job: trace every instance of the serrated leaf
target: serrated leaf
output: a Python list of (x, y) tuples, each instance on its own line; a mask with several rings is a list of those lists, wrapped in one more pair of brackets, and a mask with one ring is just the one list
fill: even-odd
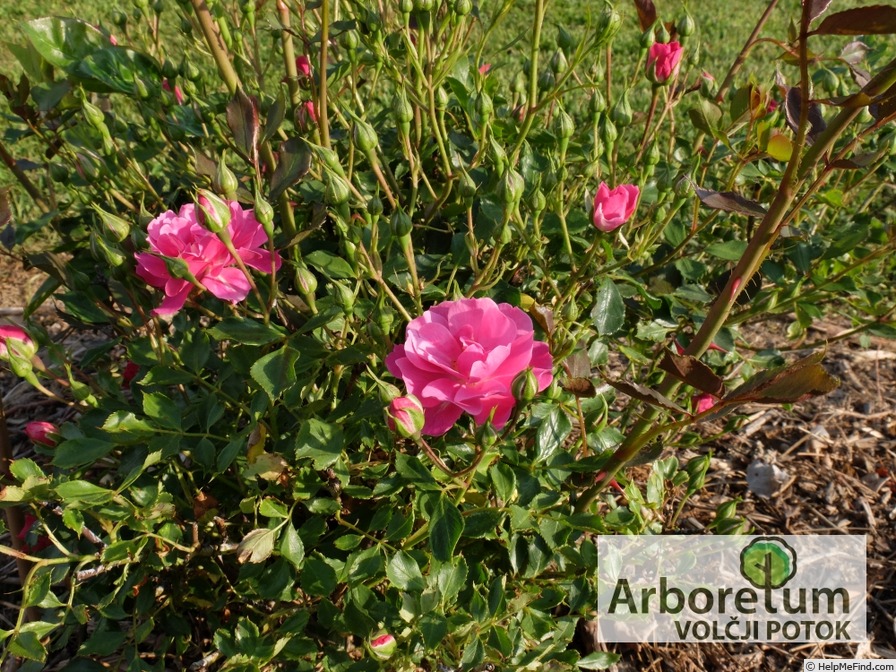
[(94, 504), (99, 504), (110, 500), (115, 495), (113, 491), (106, 489), (84, 480), (74, 480), (61, 483), (54, 488), (55, 492), (63, 502), (88, 502)]
[(292, 523), (288, 523), (285, 527), (281, 539), (279, 549), (280, 554), (285, 558), (297, 569), (301, 569), (304, 561), (304, 546), (302, 541)]
[(56, 466), (62, 468), (73, 468), (88, 465), (107, 455), (115, 448), (115, 444), (105, 440), (83, 437), (67, 440), (59, 444), (55, 450), (52, 462)]
[(161, 426), (170, 429), (177, 430), (181, 430), (181, 411), (180, 407), (164, 394), (159, 392), (143, 394), (143, 409), (145, 414), (150, 418), (154, 420)]
[(625, 315), (625, 306), (621, 294), (613, 281), (606, 277), (598, 288), (594, 307), (591, 312), (592, 321), (599, 335), (604, 336), (611, 335), (620, 330), (624, 323)]
[(572, 424), (568, 416), (562, 409), (555, 407), (542, 421), (537, 430), (535, 439), (536, 461), (541, 462), (546, 461), (560, 448), (572, 429)]
[(332, 466), (342, 453), (344, 442), (341, 426), (324, 422), (315, 418), (312, 418), (303, 423), (296, 437), (296, 457), (301, 458), (309, 458), (313, 459), (315, 469), (322, 470)]
[(273, 324), (267, 324), (243, 317), (228, 317), (211, 327), (207, 332), (212, 337), (219, 341), (231, 340), (241, 344), (252, 345), (266, 345), (284, 339), (287, 335), (283, 329)]
[(273, 550), (278, 533), (278, 529), (256, 529), (249, 532), (240, 543), (237, 550), (237, 558), (240, 563), (257, 563), (262, 562), (270, 556)]
[(719, 126), (722, 116), (722, 111), (720, 107), (714, 103), (702, 98), (697, 107), (688, 110), (688, 114), (692, 122), (697, 129), (709, 135), (714, 136), (718, 133)]
[(429, 524), (429, 537), (431, 550), (434, 558), (439, 561), (446, 562), (450, 560), (464, 529), (464, 520), (457, 508), (446, 496), (441, 495), (432, 514)]
[(297, 379), (295, 364), (299, 357), (300, 352), (286, 346), (278, 350), (262, 357), (251, 366), (250, 373), (252, 377), (268, 395), (272, 401), (278, 398), (295, 384)]
[(408, 553), (404, 551), (399, 551), (390, 560), (387, 565), (386, 570), (387, 576), (389, 580), (395, 587), (408, 592), (422, 592), (426, 585), (419, 566), (414, 558)]
[(602, 670), (607, 669), (619, 661), (622, 655), (603, 651), (598, 651), (590, 654), (580, 659), (576, 664), (580, 668), (586, 670)]
[(46, 478), (46, 476), (37, 463), (30, 459), (26, 458), (17, 458), (9, 463), (9, 469), (13, 476), (19, 481), (24, 481), (29, 478), (40, 480)]
[(137, 417), (133, 412), (127, 411), (114, 411), (106, 420), (102, 426), (103, 430), (110, 433), (125, 433), (151, 435), (157, 430), (150, 424), (144, 420)]

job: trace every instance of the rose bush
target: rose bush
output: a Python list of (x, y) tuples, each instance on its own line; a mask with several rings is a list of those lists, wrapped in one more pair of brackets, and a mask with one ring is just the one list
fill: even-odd
[[(27, 21), (16, 49), (24, 76), (0, 78), (11, 126), (0, 141), (16, 170), (0, 242), (48, 276), (24, 311), (28, 330), (0, 330), (1, 363), (66, 410), (53, 450), (37, 449), (18, 435), (4, 450), (0, 500), (16, 543), (26, 512), (36, 518), (25, 537), (52, 536), (52, 545), (20, 564), (19, 615), (4, 613), (0, 659), (27, 658), (27, 668), (340, 672), (502, 669), (595, 670), (626, 651), (589, 653), (577, 623), (594, 615), (597, 603), (595, 534), (674, 532), (712, 464), (694, 418), (723, 417), (734, 427), (738, 404), (793, 401), (834, 387), (816, 355), (789, 367), (782, 352), (744, 349), (741, 328), (780, 313), (799, 337), (831, 301), (868, 334), (892, 335), (893, 222), (881, 179), (893, 173), (892, 66), (880, 45), (830, 54), (823, 36), (844, 17), (812, 18), (808, 1), (775, 83), (727, 64), (703, 62), (694, 21), (619, 13), (601, 6), (589, 28), (568, 24), (536, 0), (533, 11), (473, 2), (304, 3), (140, 2), (116, 15), (117, 46), (86, 21), (56, 17)], [(715, 532), (745, 531), (732, 502), (722, 502), (710, 524)], [(819, 99), (810, 76), (837, 68), (842, 90)], [(36, 318), (49, 302), (69, 324), (62, 332)], [(861, 9), (845, 26), (883, 24)], [(772, 91), (784, 103), (768, 113)]]

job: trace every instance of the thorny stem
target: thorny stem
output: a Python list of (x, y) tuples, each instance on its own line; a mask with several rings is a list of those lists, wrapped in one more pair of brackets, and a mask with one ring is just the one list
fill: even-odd
[(780, 0), (771, 0), (756, 25), (725, 77), (717, 92), (716, 99), (717, 103), (723, 101), (728, 89), (745, 61), (750, 51), (753, 47), (756, 39)]
[(328, 94), (327, 71), (330, 19), (330, 0), (321, 0), (320, 12), (321, 16), (320, 22), (321, 40), (319, 68), (318, 103), (318, 120), (322, 146), (330, 149), (330, 144), (328, 113)]
[[(707, 350), (715, 336), (725, 323), (739, 295), (769, 253), (787, 217), (789, 208), (796, 198), (799, 179), (798, 172), (801, 166), (806, 173), (821, 151), (814, 148), (821, 142), (817, 141), (801, 160), (801, 154), (807, 138), (809, 104), (802, 104), (800, 111), (800, 118), (791, 159), (788, 163), (777, 194), (720, 294), (711, 306), (705, 320), (686, 349), (685, 354), (697, 358)], [(662, 433), (667, 427), (656, 428), (656, 423), (662, 411), (656, 407), (648, 407), (604, 467), (603, 477), (579, 497), (575, 507), (577, 512), (585, 512), (601, 491), (624, 465), (634, 458), (648, 442)], [(809, 101), (808, 48), (807, 42), (809, 21), (808, 5), (804, 5), (801, 23), (799, 46), (801, 95), (803, 101)], [(660, 394), (666, 396), (678, 389), (679, 381), (667, 376), (657, 389)], [(837, 131), (831, 131), (830, 144), (853, 118), (841, 113)]]

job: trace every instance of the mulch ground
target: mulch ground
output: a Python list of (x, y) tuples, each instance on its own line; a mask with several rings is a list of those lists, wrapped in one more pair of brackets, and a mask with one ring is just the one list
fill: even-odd
[[(610, 648), (623, 655), (618, 672), (639, 670), (704, 671), (801, 670), (805, 658), (896, 658), (896, 418), (896, 342), (873, 338), (862, 346), (858, 338), (835, 340), (845, 325), (826, 324), (809, 334), (815, 340), (831, 339), (823, 365), (841, 380), (841, 387), (829, 395), (787, 408), (757, 406), (745, 409), (746, 420), (739, 430), (678, 457), (685, 461), (700, 451), (713, 451), (706, 488), (688, 503), (680, 521), (681, 529), (698, 532), (712, 521), (719, 503), (739, 499), (738, 511), (758, 534), (867, 534), (868, 580), (868, 642), (854, 645), (806, 644), (774, 645), (767, 644), (617, 645)], [(29, 420), (65, 421), (71, 411), (37, 396), (28, 386), (0, 368), (0, 388), (17, 457), (32, 454), (22, 430)], [(16, 311), (39, 285), (42, 278), (0, 255), (0, 325), (16, 320)], [(0, 555), (0, 629), (12, 629), (17, 615), (18, 581), (15, 563)], [(766, 342), (751, 343), (758, 349), (786, 343), (781, 322), (776, 329), (755, 330)], [(52, 333), (66, 337), (64, 325), (50, 312), (40, 316)], [(708, 423), (701, 429), (707, 437), (717, 434), (722, 428)], [(8, 538), (0, 535), (0, 544), (10, 546)], [(770, 473), (772, 479), (755, 478)]]

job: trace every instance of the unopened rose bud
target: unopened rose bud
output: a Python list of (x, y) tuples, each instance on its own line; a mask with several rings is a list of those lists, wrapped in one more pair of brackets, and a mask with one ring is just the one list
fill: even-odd
[(85, 116), (89, 124), (98, 130), (106, 128), (104, 113), (96, 106), (85, 100), (82, 105)]
[(215, 190), (229, 200), (235, 200), (239, 182), (235, 174), (231, 171), (227, 165), (225, 157), (222, 155), (221, 159), (218, 163), (213, 182)]
[(122, 387), (125, 389), (129, 389), (132, 382), (140, 370), (140, 366), (134, 362), (129, 360), (122, 371)]
[(678, 21), (676, 28), (679, 35), (683, 37), (687, 37), (693, 34), (696, 29), (696, 23), (689, 13), (687, 14)]
[(367, 647), (371, 654), (378, 659), (383, 661), (387, 660), (392, 656), (396, 649), (397, 644), (395, 638), (390, 634), (383, 634), (369, 640)]
[(633, 115), (631, 107), (628, 98), (628, 90), (626, 90), (614, 106), (610, 113), (610, 118), (616, 126), (625, 127), (632, 123)]
[(526, 403), (530, 402), (535, 398), (539, 391), (539, 383), (531, 367), (520, 372), (513, 380), (511, 384), (511, 391), (514, 397), (517, 401)]
[(424, 411), (421, 401), (412, 395), (393, 398), (386, 409), (388, 427), (404, 438), (414, 438), (420, 435), (425, 422)]
[(26, 424), (25, 429), (25, 433), (32, 442), (47, 447), (54, 447), (58, 444), (53, 436), (58, 435), (59, 431), (58, 427), (52, 423), (43, 421), (33, 421)]
[(377, 134), (371, 125), (361, 120), (357, 120), (354, 126), (353, 137), (355, 145), (365, 154), (375, 149), (378, 144)]
[(618, 12), (610, 6), (606, 6), (597, 19), (595, 36), (597, 46), (604, 45), (614, 38), (620, 27), (622, 19)]
[(390, 229), (394, 238), (403, 238), (411, 233), (413, 227), (413, 223), (409, 215), (404, 210), (396, 210), (392, 215), (390, 219)]
[(262, 226), (269, 237), (272, 237), (274, 233), (273, 225), (274, 211), (270, 203), (266, 200), (256, 191), (254, 199), (254, 206), (253, 211), (256, 219)]
[(204, 190), (200, 190), (196, 203), (200, 211), (203, 215), (203, 225), (211, 231), (216, 233), (224, 230), (230, 222), (232, 215), (229, 205), (221, 198), (215, 194)]
[(525, 182), (523, 177), (516, 171), (512, 169), (507, 169), (501, 182), (498, 187), (498, 194), (506, 206), (513, 206), (519, 203), (522, 197), (525, 187)]
[(0, 325), (0, 361), (9, 359), (11, 355), (24, 359), (30, 360), (37, 353), (37, 347), (25, 331), (19, 327), (12, 325)]

